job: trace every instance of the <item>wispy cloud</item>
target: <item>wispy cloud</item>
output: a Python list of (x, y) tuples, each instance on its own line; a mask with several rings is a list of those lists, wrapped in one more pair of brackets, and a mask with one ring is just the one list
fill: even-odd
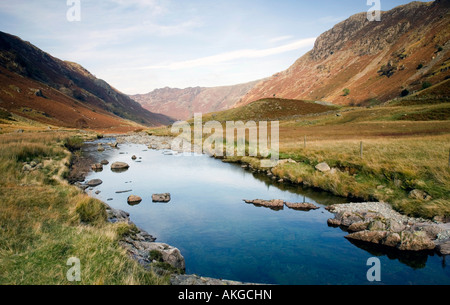
[(287, 40), (292, 39), (293, 37), (289, 35), (285, 35), (287, 36), (281, 36), (273, 38), (269, 40), (270, 43), (274, 43)]
[(205, 66), (209, 66), (241, 59), (261, 58), (269, 56), (283, 53), (311, 46), (313, 46), (316, 38), (307, 38), (277, 47), (258, 50), (252, 49), (246, 49), (223, 53), (191, 60), (174, 62), (163, 65), (154, 65), (137, 68), (135, 70), (149, 70), (162, 69), (177, 70), (198, 67)]
[(153, 16), (154, 15), (162, 15), (168, 12), (167, 5), (168, 1), (167, 0), (163, 1), (159, 0), (111, 0), (112, 2), (117, 4), (118, 5), (123, 8), (128, 8), (132, 7), (140, 9), (147, 9), (151, 10)]

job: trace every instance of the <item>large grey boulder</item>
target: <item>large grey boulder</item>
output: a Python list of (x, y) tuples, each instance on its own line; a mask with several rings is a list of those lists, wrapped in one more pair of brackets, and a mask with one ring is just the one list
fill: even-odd
[(164, 243), (158, 243), (154, 242), (152, 243), (147, 243), (146, 246), (146, 250), (150, 252), (149, 253), (153, 251), (157, 251), (161, 254), (163, 262), (167, 263), (173, 267), (176, 268), (184, 270), (185, 268), (185, 260), (178, 249)]
[(114, 170), (125, 170), (129, 168), (130, 167), (127, 163), (123, 162), (115, 162), (111, 165), (111, 169)]
[(323, 162), (318, 164), (317, 164), (315, 168), (319, 171), (322, 172), (329, 172), (331, 169), (329, 165), (327, 163)]
[(136, 205), (142, 202), (142, 198), (138, 196), (134, 195), (130, 195), (127, 199), (127, 203), (130, 205)]
[(87, 185), (90, 187), (94, 187), (99, 185), (103, 183), (104, 182), (100, 179), (94, 179), (89, 181), (88, 180)]
[(171, 196), (170, 193), (165, 193), (163, 194), (153, 194), (152, 197), (152, 201), (155, 202), (169, 202), (171, 200)]

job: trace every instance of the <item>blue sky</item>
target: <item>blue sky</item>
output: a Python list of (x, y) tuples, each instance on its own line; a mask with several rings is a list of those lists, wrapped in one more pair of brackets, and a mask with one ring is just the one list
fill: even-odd
[[(69, 22), (66, 15), (70, 7), (65, 0), (17, 0), (11, 1), (1, 0), (0, 5), (0, 30), (20, 37), (58, 58), (79, 63), (99, 78), (103, 79), (121, 91), (128, 94), (144, 93), (166, 86), (180, 88), (195, 86), (216, 86), (237, 84), (263, 78), (288, 68), (297, 59), (312, 48), (315, 38), (341, 21), (358, 12), (365, 12), (371, 7), (366, 0), (220, 0), (80, 0), (80, 21)], [(381, 10), (387, 10), (410, 1), (400, 0), (381, 0)]]

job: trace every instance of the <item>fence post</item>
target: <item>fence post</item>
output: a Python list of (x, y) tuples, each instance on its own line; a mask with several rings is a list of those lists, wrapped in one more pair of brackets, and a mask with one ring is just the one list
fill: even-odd
[(361, 141), (360, 144), (360, 157), (362, 160), (363, 156), (363, 141)]

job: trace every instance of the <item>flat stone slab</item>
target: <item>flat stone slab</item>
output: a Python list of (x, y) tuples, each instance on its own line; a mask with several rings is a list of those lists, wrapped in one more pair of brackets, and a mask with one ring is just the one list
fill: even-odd
[(127, 200), (127, 203), (130, 205), (136, 205), (142, 202), (142, 198), (138, 196), (134, 195), (130, 195)]
[(170, 193), (165, 193), (163, 194), (153, 194), (152, 197), (152, 201), (155, 202), (169, 202), (171, 200), (171, 196)]
[(94, 187), (99, 185), (103, 183), (103, 181), (99, 179), (95, 179), (91, 180), (86, 184), (90, 187)]
[(316, 210), (320, 208), (314, 205), (315, 204), (307, 203), (295, 203), (285, 202), (285, 204), (288, 208), (296, 210), (305, 211)]
[(235, 281), (225, 280), (206, 277), (199, 276), (194, 274), (190, 275), (182, 274), (171, 274), (170, 281), (171, 285), (188, 285), (192, 286), (205, 285), (214, 285), (218, 286), (227, 285), (261, 285), (259, 284), (250, 283), (246, 283)]
[(111, 165), (111, 169), (115, 170), (119, 170), (128, 169), (130, 167), (127, 163), (123, 162), (115, 162)]

